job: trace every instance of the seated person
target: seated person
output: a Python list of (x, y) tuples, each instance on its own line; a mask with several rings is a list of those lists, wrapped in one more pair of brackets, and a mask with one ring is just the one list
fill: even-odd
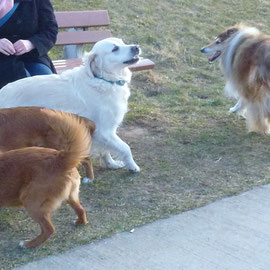
[(10, 82), (29, 76), (51, 74), (56, 72), (51, 60), (48, 55), (48, 52), (55, 44), (58, 31), (58, 27), (50, 0), (2, 0), (0, 3), (0, 87), (1, 88)]

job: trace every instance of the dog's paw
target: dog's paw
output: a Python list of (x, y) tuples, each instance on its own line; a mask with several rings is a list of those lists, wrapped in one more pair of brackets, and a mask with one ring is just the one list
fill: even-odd
[(28, 242), (29, 244), (30, 240), (23, 240), (25, 241), (20, 241), (19, 246), (21, 248), (27, 248), (28, 247), (27, 244)]
[(109, 162), (106, 164), (109, 169), (117, 169), (122, 168), (124, 167), (124, 163), (122, 161), (118, 160), (114, 160), (114, 161), (109, 163)]
[(237, 105), (236, 103), (236, 105), (230, 108), (229, 111), (230, 113), (234, 113), (238, 112), (239, 108)]
[(238, 112), (238, 113), (244, 109), (243, 102), (240, 98), (237, 103), (232, 107), (229, 109), (230, 114), (231, 113), (235, 113)]
[(84, 226), (88, 224), (88, 221), (86, 220), (77, 220), (79, 219), (76, 220), (72, 223), (76, 226)]
[(140, 167), (136, 164), (131, 165), (133, 166), (129, 166), (127, 167), (130, 171), (135, 172), (140, 172)]
[(92, 183), (93, 181), (93, 180), (87, 177), (84, 177), (82, 181), (82, 183)]
[(230, 108), (229, 111), (231, 113), (238, 113), (236, 114), (244, 118), (245, 120), (246, 118), (246, 110), (244, 109), (242, 109), (238, 107), (235, 105), (235, 106)]

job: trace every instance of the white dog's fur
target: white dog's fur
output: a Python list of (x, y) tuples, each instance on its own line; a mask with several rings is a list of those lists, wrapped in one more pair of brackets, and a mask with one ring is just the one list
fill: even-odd
[[(120, 139), (116, 133), (118, 127), (121, 123), (128, 108), (128, 99), (130, 95), (130, 91), (128, 85), (131, 79), (131, 73), (127, 66), (138, 61), (139, 47), (132, 45), (125, 45), (121, 39), (109, 38), (96, 43), (90, 53), (86, 54), (84, 58), (84, 65), (64, 72), (60, 75), (46, 75), (27, 78), (11, 83), (1, 89), (0, 94), (0, 108), (5, 108), (23, 106), (40, 106), (77, 114), (85, 117), (95, 122), (96, 128), (93, 139), (93, 149), (102, 148), (101, 156), (107, 167), (112, 168), (119, 168), (124, 166), (129, 169), (135, 172), (141, 171), (138, 165), (134, 162), (130, 148), (125, 142)], [(121, 161), (116, 161), (112, 159), (111, 153), (118, 157)], [(125, 85), (119, 85), (123, 80)]]

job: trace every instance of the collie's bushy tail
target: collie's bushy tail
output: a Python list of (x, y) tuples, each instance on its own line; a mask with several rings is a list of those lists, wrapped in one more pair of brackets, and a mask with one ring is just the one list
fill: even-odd
[[(58, 166), (67, 169), (71, 169), (78, 166), (81, 161), (85, 158), (89, 156), (91, 144), (91, 134), (88, 126), (86, 126), (85, 121), (78, 116), (73, 114), (47, 109), (40, 110), (44, 113), (48, 123), (57, 134), (63, 139), (62, 144), (62, 148), (59, 152)], [(94, 122), (92, 127), (95, 127)]]

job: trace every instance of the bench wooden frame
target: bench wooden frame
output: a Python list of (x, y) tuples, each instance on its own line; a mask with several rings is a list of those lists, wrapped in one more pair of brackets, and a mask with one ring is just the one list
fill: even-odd
[[(73, 59), (54, 60), (53, 63), (55, 67), (58, 74), (59, 74), (66, 70), (82, 65), (82, 61), (80, 57), (80, 53), (83, 44), (93, 44), (105, 38), (111, 37), (112, 35), (110, 30), (103, 28), (108, 26), (110, 22), (108, 12), (107, 10), (94, 10), (90, 11), (80, 11), (58, 12), (54, 12), (58, 23), (59, 29), (64, 29), (68, 28), (68, 31), (59, 31), (57, 38), (56, 45), (59, 46), (65, 46), (65, 49), (72, 49), (76, 52), (69, 55), (65, 54), (65, 58), (71, 58)], [(151, 60), (147, 59), (142, 59), (140, 62), (130, 67), (132, 71), (146, 70), (154, 68), (155, 64)], [(88, 30), (88, 28), (92, 28), (94, 27), (96, 28), (92, 30)], [(98, 27), (102, 27), (102, 29), (95, 30)]]

